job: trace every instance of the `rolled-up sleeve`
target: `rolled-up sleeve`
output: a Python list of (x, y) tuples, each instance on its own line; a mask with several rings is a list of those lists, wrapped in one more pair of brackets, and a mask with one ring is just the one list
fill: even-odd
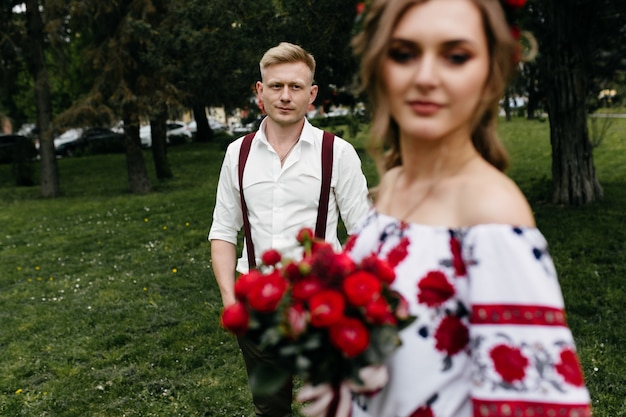
[(238, 235), (243, 223), (239, 191), (239, 187), (237, 174), (238, 162), (238, 155), (242, 140), (241, 139), (229, 144), (221, 169), (217, 187), (215, 207), (213, 214), (213, 218), (208, 238), (210, 240), (223, 240), (236, 245)]
[(339, 155), (335, 159), (335, 174), (336, 182), (334, 190), (341, 217), (349, 234), (352, 234), (357, 224), (365, 217), (371, 206), (371, 202), (369, 198), (366, 179), (362, 171), (361, 165), (361, 161), (355, 149), (348, 143), (344, 141), (340, 141), (336, 149)]

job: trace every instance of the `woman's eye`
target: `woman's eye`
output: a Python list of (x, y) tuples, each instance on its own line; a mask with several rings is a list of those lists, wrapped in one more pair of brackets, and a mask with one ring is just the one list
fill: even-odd
[(406, 49), (391, 49), (388, 54), (390, 59), (397, 63), (406, 63), (410, 61), (416, 57), (416, 52)]
[(455, 65), (461, 65), (468, 61), (470, 59), (470, 55), (466, 53), (452, 53), (447, 56), (448, 61)]

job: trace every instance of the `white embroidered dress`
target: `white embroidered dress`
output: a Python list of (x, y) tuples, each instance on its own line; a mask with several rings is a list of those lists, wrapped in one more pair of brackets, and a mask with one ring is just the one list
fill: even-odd
[(359, 396), (354, 400), (352, 416), (393, 417), (467, 417), (519, 416), (528, 417), (555, 416), (581, 417), (590, 415), (590, 401), (575, 350), (572, 334), (566, 324), (562, 294), (545, 239), (536, 228), (518, 228), (508, 225), (482, 225), (457, 229), (408, 224), (372, 211), (358, 232), (345, 245), (356, 262), (374, 252), (395, 266), (396, 280), (393, 285), (407, 300), (418, 319), (401, 333), (403, 344), (389, 360), (390, 380), (386, 387), (374, 396)]

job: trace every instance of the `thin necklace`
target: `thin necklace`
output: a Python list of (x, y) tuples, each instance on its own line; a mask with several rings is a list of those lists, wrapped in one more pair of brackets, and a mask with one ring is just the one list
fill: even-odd
[(403, 222), (406, 222), (406, 219), (431, 195), (433, 191), (440, 183), (444, 178), (450, 178), (455, 176), (459, 174), (477, 155), (471, 155), (467, 160), (460, 164), (459, 168), (453, 172), (453, 174), (447, 177), (442, 177), (432, 181), (427, 188), (422, 196), (416, 202), (411, 205), (404, 215), (398, 218)]
[(285, 154), (281, 157), (279, 156), (280, 161), (281, 165), (282, 165), (285, 160), (294, 148), (297, 143), (299, 142), (299, 137), (291, 146)]

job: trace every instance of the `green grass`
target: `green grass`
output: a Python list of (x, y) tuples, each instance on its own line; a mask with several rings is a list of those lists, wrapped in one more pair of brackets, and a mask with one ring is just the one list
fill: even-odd
[[(108, 155), (58, 160), (63, 197), (53, 200), (39, 199), (37, 188), (13, 188), (9, 166), (0, 165), (0, 416), (108, 417), (113, 416), (254, 416), (242, 361), (235, 339), (217, 326), (222, 303), (211, 270), (207, 234), (210, 226), (216, 183), (223, 152), (212, 144), (190, 144), (169, 149), (175, 179), (162, 182), (152, 179), (156, 192), (145, 196), (129, 195), (123, 155)], [(606, 195), (605, 201), (585, 207), (567, 208), (547, 204), (550, 184), (550, 150), (548, 124), (517, 119), (501, 125), (501, 134), (512, 156), (510, 173), (531, 201), (539, 225), (551, 245), (568, 309), (568, 318), (575, 335), (594, 404), (594, 417), (626, 416), (626, 358), (622, 352), (626, 337), (624, 305), (626, 300), (626, 215), (626, 120), (616, 120), (602, 146), (595, 150), (595, 165)], [(367, 177), (373, 183), (377, 177), (372, 162), (361, 152)], [(353, 142), (360, 148), (366, 135), (362, 131)], [(149, 171), (153, 172), (150, 155), (145, 153)]]

